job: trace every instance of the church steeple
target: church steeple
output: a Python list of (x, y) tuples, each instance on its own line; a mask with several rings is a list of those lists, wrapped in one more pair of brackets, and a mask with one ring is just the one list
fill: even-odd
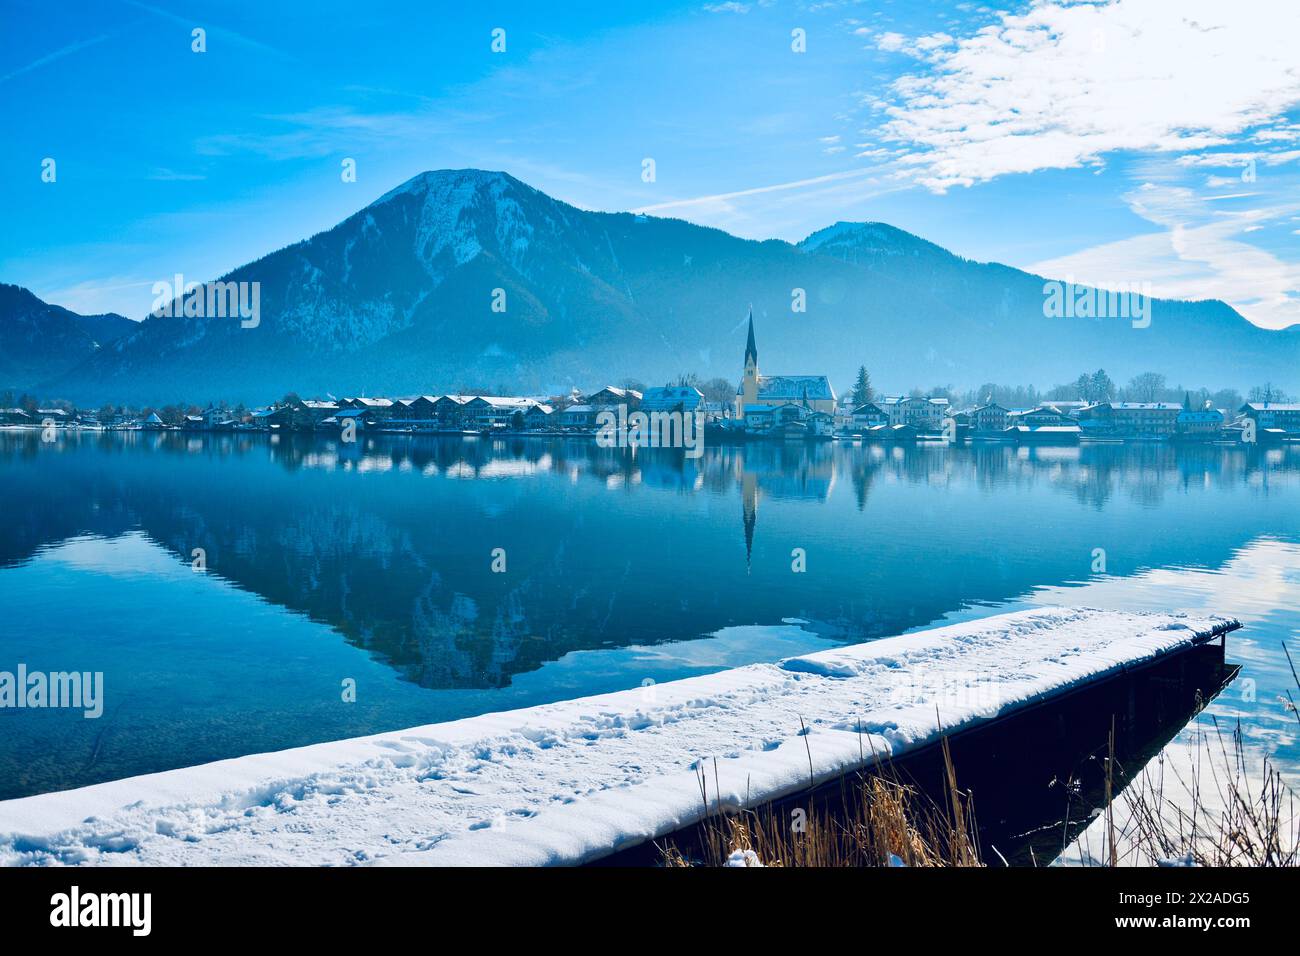
[(752, 311), (752, 305), (749, 311), (748, 333), (741, 387), (736, 400), (736, 412), (738, 418), (743, 419), (746, 414), (745, 409), (759, 402), (759, 372)]

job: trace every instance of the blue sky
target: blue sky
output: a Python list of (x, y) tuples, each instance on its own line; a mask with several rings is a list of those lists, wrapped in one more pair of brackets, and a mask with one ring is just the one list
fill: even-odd
[[(647, 209), (756, 238), (798, 239), (838, 220), (887, 221), (966, 255), (1102, 285), (1148, 280), (1157, 295), (1225, 299), (1258, 324), (1274, 327), (1300, 322), (1300, 24), (1300, 5), (1288, 0), (1133, 0), (1021, 3), (808, 2), (566, 3), (559, 12), (535, 3), (140, 3), (122, 0), (61, 4), (8, 0), (0, 43), (0, 95), (7, 137), (0, 159), (0, 277), (73, 309), (145, 315), (153, 283), (181, 271), (191, 280), (209, 278), (330, 226), (421, 170), (449, 167), (499, 168), (575, 206), (608, 210)], [(357, 182), (341, 182), (340, 163), (356, 160)], [(206, 29), (206, 53), (191, 51), (195, 27)], [(505, 29), (506, 52), (491, 50), (493, 28)], [(56, 160), (56, 182), (41, 182), (44, 159)], [(653, 184), (640, 178), (646, 156), (657, 163)], [(796, 28), (806, 35), (806, 52), (791, 49)]]

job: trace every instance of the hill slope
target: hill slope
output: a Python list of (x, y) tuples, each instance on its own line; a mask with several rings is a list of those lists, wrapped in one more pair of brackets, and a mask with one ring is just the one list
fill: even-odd
[(81, 315), (43, 301), (26, 289), (18, 286), (0, 283), (0, 387), (9, 390), (29, 389), (37, 383), (67, 373), (103, 347), (136, 329), (137, 324), (117, 314)]

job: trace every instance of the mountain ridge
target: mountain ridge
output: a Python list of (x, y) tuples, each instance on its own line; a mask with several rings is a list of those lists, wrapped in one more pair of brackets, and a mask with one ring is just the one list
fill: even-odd
[[(262, 315), (256, 329), (229, 320), (149, 317), (134, 330), (39, 384), (46, 395), (91, 401), (272, 400), (285, 392), (399, 394), (507, 387), (512, 391), (548, 391), (630, 377), (655, 382), (686, 372), (738, 379), (745, 309), (754, 303), (764, 372), (791, 367), (818, 370), (845, 386), (860, 363), (890, 390), (1003, 381), (1048, 385), (1071, 380), (1086, 368), (1106, 367), (1117, 380), (1151, 369), (1194, 385), (1246, 387), (1269, 378), (1291, 387), (1300, 354), (1300, 325), (1279, 332), (1255, 327), (1223, 302), (1156, 302), (1151, 329), (1131, 329), (1126, 320), (1044, 319), (1042, 278), (1001, 264), (974, 262), (887, 223), (839, 221), (797, 242), (744, 239), (677, 219), (578, 209), (497, 170), (436, 170), (416, 175), (328, 229), (240, 266), (217, 281), (260, 282)], [(791, 310), (801, 288), (807, 311)]]

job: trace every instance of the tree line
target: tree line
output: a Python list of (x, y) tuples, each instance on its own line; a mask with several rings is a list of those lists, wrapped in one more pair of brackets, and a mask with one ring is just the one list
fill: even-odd
[[(1247, 401), (1281, 403), (1297, 400), (1271, 382), (1252, 387), (1244, 397), (1237, 389), (1227, 388), (1215, 390), (1169, 383), (1166, 375), (1156, 372), (1144, 372), (1132, 377), (1125, 385), (1118, 385), (1103, 368), (1092, 372), (1084, 372), (1071, 382), (1040, 391), (1035, 385), (1014, 385), (989, 382), (972, 389), (961, 390), (939, 384), (929, 389), (911, 388), (908, 393), (909, 397), (945, 398), (956, 407), (971, 407), (994, 403), (1010, 408), (1025, 408), (1055, 401), (1114, 402), (1190, 402), (1194, 408), (1207, 404), (1234, 412)], [(875, 399), (876, 393), (867, 368), (862, 365), (849, 392), (855, 407)]]

